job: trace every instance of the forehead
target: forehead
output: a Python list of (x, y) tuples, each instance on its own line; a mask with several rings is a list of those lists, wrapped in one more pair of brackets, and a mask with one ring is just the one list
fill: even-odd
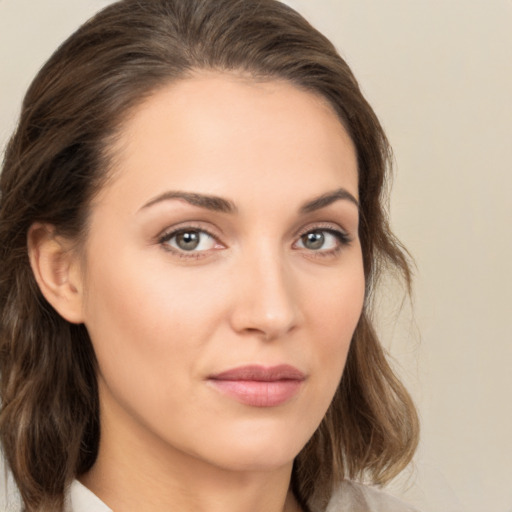
[(310, 196), (344, 185), (357, 198), (357, 161), (353, 144), (333, 108), (320, 96), (303, 90), (285, 81), (259, 81), (239, 75), (212, 72), (199, 74), (161, 88), (136, 108), (122, 125), (113, 151), (115, 155), (112, 182), (118, 193), (128, 198), (135, 183), (138, 195), (145, 196), (162, 192), (162, 188), (179, 189), (222, 195), (236, 194), (245, 187), (265, 195), (276, 190), (301, 189), (300, 194), (305, 195), (310, 187)]

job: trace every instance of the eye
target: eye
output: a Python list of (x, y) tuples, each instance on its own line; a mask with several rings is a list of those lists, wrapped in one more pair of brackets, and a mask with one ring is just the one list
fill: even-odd
[(213, 249), (217, 246), (217, 242), (215, 238), (207, 232), (203, 230), (197, 229), (184, 228), (164, 235), (160, 238), (160, 243), (169, 250), (172, 250), (182, 252), (198, 252), (207, 251)]
[(347, 234), (333, 229), (314, 229), (302, 234), (296, 244), (297, 248), (318, 252), (329, 253), (333, 253), (340, 249), (343, 246), (349, 244), (350, 240)]

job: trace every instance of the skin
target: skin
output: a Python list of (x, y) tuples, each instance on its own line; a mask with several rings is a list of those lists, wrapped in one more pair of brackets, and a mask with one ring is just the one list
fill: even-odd
[[(85, 254), (68, 265), (74, 300), (66, 303), (72, 320), (86, 323), (98, 360), (102, 434), (97, 462), (81, 481), (118, 512), (142, 511), (275, 512), (299, 510), (288, 488), (293, 460), (322, 421), (342, 374), (350, 342), (361, 312), (364, 295), (364, 276), (358, 230), (358, 207), (348, 196), (358, 197), (357, 161), (353, 144), (331, 107), (322, 99), (282, 81), (259, 82), (232, 74), (203, 73), (161, 89), (139, 106), (122, 127), (117, 145), (113, 177), (93, 202)], [(306, 375), (296, 395), (275, 407), (256, 407), (239, 402), (211, 385), (210, 375), (248, 364), (291, 364)], [(213, 211), (178, 198), (161, 198), (171, 190), (225, 198), (237, 211)], [(202, 238), (196, 250), (182, 250), (173, 231), (179, 227)], [(323, 207), (300, 212), (302, 205), (339, 189), (345, 191)], [(321, 246), (311, 245), (303, 235), (313, 232), (320, 236)]]

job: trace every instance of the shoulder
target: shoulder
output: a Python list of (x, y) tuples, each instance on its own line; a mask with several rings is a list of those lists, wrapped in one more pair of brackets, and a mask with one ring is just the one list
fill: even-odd
[(394, 497), (376, 488), (351, 481), (345, 480), (335, 492), (325, 512), (418, 512), (417, 510)]

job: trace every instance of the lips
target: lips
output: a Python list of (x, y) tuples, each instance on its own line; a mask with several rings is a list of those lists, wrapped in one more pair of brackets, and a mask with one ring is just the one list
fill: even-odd
[(208, 381), (217, 391), (246, 405), (256, 407), (275, 407), (286, 403), (298, 393), (306, 377), (304, 373), (291, 365), (281, 365), (270, 367), (255, 365), (250, 365), (232, 369), (210, 376)]

